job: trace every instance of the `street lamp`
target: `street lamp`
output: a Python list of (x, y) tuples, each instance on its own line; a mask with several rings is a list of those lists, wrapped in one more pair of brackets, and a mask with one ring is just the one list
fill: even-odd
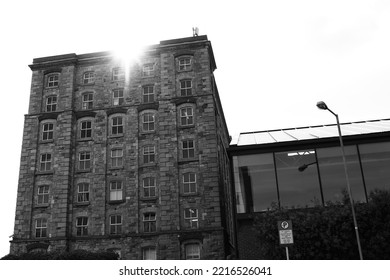
[(301, 173), (302, 172), (308, 168), (308, 166), (315, 164), (317, 164), (317, 161), (307, 164), (304, 164), (298, 167), (298, 169)]
[(323, 110), (327, 110), (333, 114), (336, 118), (339, 137), (344, 167), (345, 174), (346, 178), (348, 192), (351, 205), (353, 219), (356, 236), (358, 247), (360, 258), (363, 261), (363, 257), (360, 242), (358, 227), (356, 217), (354, 206), (354, 203), (351, 190), (348, 174), (346, 161), (343, 142), (341, 130), (338, 115), (328, 108), (326, 104), (322, 101), (316, 103), (318, 108)]

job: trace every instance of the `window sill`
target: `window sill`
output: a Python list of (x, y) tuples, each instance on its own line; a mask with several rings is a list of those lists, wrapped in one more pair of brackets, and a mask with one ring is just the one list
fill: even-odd
[(119, 171), (124, 169), (124, 167), (122, 166), (118, 167), (109, 167), (109, 170), (112, 171)]
[(181, 159), (183, 158), (179, 159), (178, 163), (180, 164), (184, 163), (199, 162), (199, 159), (194, 158), (188, 159)]
[(51, 140), (40, 140), (39, 143), (40, 144), (54, 143), (54, 139), (49, 139)]
[(142, 197), (141, 196), (140, 201), (148, 202), (153, 201), (155, 201), (159, 198), (156, 196), (154, 197)]
[(77, 207), (82, 207), (91, 205), (90, 204), (90, 202), (76, 202), (74, 205)]
[(44, 203), (46, 204), (40, 204), (34, 205), (34, 208), (48, 208), (49, 207), (49, 203)]
[(53, 175), (54, 173), (54, 171), (38, 171), (37, 170), (36, 175)]
[(195, 193), (181, 193), (181, 196), (184, 197), (192, 197), (199, 196), (199, 193), (197, 192), (193, 192)]
[(184, 129), (195, 128), (195, 124), (190, 124), (192, 125), (179, 125), (180, 130), (181, 129)]
[(124, 134), (119, 134), (117, 135), (110, 135), (107, 137), (111, 139), (112, 138), (119, 138), (124, 137)]
[(82, 173), (90, 173), (91, 171), (91, 169), (87, 169), (89, 170), (78, 170), (75, 172), (79, 174)]
[(93, 141), (93, 138), (91, 137), (87, 138), (80, 138), (79, 137), (78, 142), (84, 142)]
[(121, 200), (112, 200), (108, 201), (108, 204), (114, 204), (112, 205), (124, 203), (126, 201), (123, 199)]
[(155, 162), (151, 163), (142, 163), (141, 162), (140, 167), (156, 167), (157, 165), (157, 163)]

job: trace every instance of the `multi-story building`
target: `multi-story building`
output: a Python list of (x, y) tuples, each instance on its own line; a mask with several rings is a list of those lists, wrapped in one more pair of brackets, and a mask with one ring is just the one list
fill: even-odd
[(107, 52), (78, 55), (68, 54), (34, 59), (31, 65), (32, 81), (28, 114), (25, 118), (14, 232), (10, 253), (17, 254), (33, 250), (115, 250), (124, 259), (223, 259), (235, 253), (234, 206), (232, 199), (229, 160), (226, 151), (229, 144), (229, 136), (213, 72), (216, 68), (212, 47), (206, 35), (163, 41), (147, 48), (138, 59), (129, 65)]

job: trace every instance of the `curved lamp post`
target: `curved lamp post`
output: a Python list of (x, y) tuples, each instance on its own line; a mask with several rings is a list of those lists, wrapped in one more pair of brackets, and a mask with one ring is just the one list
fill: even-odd
[(360, 259), (363, 260), (363, 257), (360, 242), (358, 227), (356, 217), (354, 206), (354, 203), (351, 190), (348, 174), (346, 161), (343, 142), (341, 130), (338, 115), (328, 108), (326, 104), (322, 101), (316, 103), (318, 108), (323, 110), (327, 110), (333, 114), (336, 118), (339, 137), (342, 155), (346, 179), (349, 198), (351, 205), (353, 219), (356, 236)]

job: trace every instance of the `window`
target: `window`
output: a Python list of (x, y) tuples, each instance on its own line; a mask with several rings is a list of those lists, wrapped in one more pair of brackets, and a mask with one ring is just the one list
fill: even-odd
[(113, 117), (111, 120), (111, 135), (119, 135), (123, 134), (123, 117), (119, 117)]
[(156, 196), (156, 191), (155, 178), (148, 177), (143, 179), (143, 193), (145, 198), (154, 197)]
[(37, 203), (38, 205), (47, 204), (49, 203), (49, 187), (48, 185), (38, 186), (37, 197)]
[(123, 166), (123, 150), (121, 149), (115, 149), (111, 150), (111, 167), (114, 168), (118, 168)]
[(185, 255), (186, 259), (200, 259), (200, 245), (197, 243), (190, 243), (192, 244), (187, 244), (185, 247)]
[(192, 229), (197, 229), (198, 227), (198, 209), (193, 208), (189, 208), (184, 210), (184, 217), (186, 226)]
[(154, 102), (154, 87), (152, 86), (144, 86), (143, 89), (143, 102), (145, 103), (149, 103)]
[(179, 70), (189, 70), (191, 67), (191, 58), (189, 57), (183, 57), (185, 58), (180, 58), (179, 61)]
[(91, 93), (86, 93), (82, 95), (82, 110), (88, 110), (93, 108), (93, 94)]
[(182, 143), (182, 151), (183, 159), (188, 159), (193, 158), (195, 157), (195, 153), (194, 140), (184, 140)]
[(144, 113), (142, 117), (142, 123), (143, 131), (146, 132), (154, 131), (155, 129), (155, 115), (152, 113)]
[(37, 219), (36, 218), (35, 229), (35, 237), (38, 238), (42, 238), (47, 237), (47, 219), (41, 218)]
[(112, 70), (113, 80), (114, 81), (124, 80), (125, 78), (125, 73), (123, 68), (119, 67), (117, 68), (115, 68)]
[(113, 92), (113, 105), (116, 106), (122, 105), (124, 102), (124, 93), (123, 89), (114, 89)]
[(48, 98), (47, 96), (46, 105), (46, 112), (52, 112), (56, 111), (57, 107), (57, 96), (49, 96)]
[(79, 155), (79, 169), (82, 170), (89, 170), (91, 167), (91, 153), (89, 152), (80, 152)]
[(110, 182), (110, 201), (119, 201), (123, 199), (123, 193), (122, 182), (120, 181), (114, 181)]
[(77, 217), (76, 220), (76, 236), (87, 236), (88, 234), (88, 217)]
[(180, 109), (180, 123), (182, 126), (186, 126), (193, 125), (194, 123), (193, 108), (191, 107), (185, 107)]
[(89, 187), (89, 183), (79, 183), (77, 187), (78, 192), (77, 195), (77, 202), (82, 203), (89, 202), (90, 191)]
[(53, 140), (54, 132), (54, 124), (52, 123), (44, 123), (42, 127), (42, 140), (45, 141), (49, 140)]
[(92, 121), (88, 120), (86, 121), (82, 121), (80, 124), (80, 137), (81, 139), (90, 138), (92, 137)]
[(144, 213), (143, 218), (144, 232), (156, 232), (156, 214), (154, 213), (148, 212), (150, 213)]
[(83, 79), (83, 84), (90, 84), (94, 83), (95, 79), (95, 73), (93, 72), (86, 72), (85, 74), (84, 72)]
[(143, 149), (143, 161), (145, 164), (149, 163), (153, 163), (155, 160), (155, 147), (153, 146), (145, 146)]
[(110, 217), (110, 234), (121, 234), (122, 232), (122, 216), (120, 215), (113, 215), (111, 216)]
[(59, 84), (59, 74), (51, 74), (47, 76), (47, 86), (48, 88), (57, 87)]
[(191, 96), (192, 94), (192, 81), (189, 79), (184, 80), (180, 81), (180, 95), (183, 96)]
[(51, 171), (52, 167), (51, 161), (52, 159), (52, 155), (49, 153), (43, 153), (45, 154), (41, 154), (40, 161), (40, 171)]
[(153, 74), (154, 68), (154, 64), (145, 64), (143, 67), (142, 72), (143, 70), (143, 76), (145, 77), (154, 75)]
[(156, 260), (157, 258), (156, 252), (156, 248), (150, 247), (146, 247), (148, 248), (143, 248), (142, 251), (143, 256), (143, 260)]
[(187, 173), (183, 174), (183, 193), (186, 194), (191, 194), (196, 193), (196, 175), (197, 174), (189, 172), (191, 173)]

